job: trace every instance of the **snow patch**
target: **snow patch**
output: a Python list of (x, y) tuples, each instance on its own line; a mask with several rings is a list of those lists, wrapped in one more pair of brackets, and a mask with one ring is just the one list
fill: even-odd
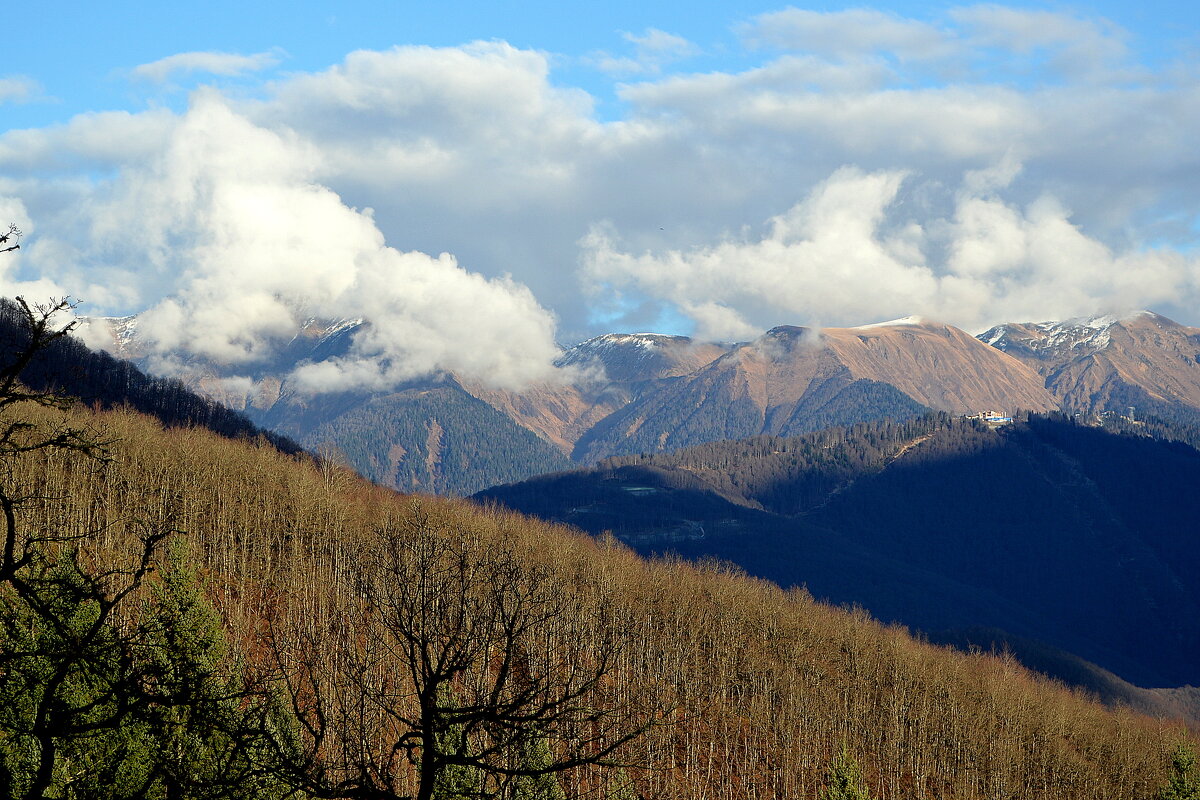
[(886, 327), (901, 326), (918, 326), (926, 323), (925, 319), (917, 315), (911, 315), (899, 319), (856, 326), (851, 330), (862, 330)]

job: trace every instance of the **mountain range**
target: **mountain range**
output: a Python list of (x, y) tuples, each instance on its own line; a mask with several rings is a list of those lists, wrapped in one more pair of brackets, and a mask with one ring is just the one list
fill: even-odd
[[(775, 327), (749, 343), (704, 343), (684, 337), (645, 333), (600, 335), (565, 349), (559, 359), (563, 379), (515, 391), (495, 388), (449, 372), (380, 392), (354, 391), (321, 395), (302, 393), (287, 380), (295, 366), (345, 354), (366, 322), (360, 320), (312, 321), (272, 359), (237, 372), (252, 380), (253, 390), (229, 390), (230, 367), (194, 359), (181, 360), (185, 382), (309, 448), (336, 448), (361, 474), (395, 489), (467, 494), (489, 486), (622, 454), (665, 451), (711, 441), (759, 435), (794, 435), (827, 427), (880, 419), (905, 420), (936, 410), (961, 415), (985, 411), (1010, 414), (1018, 410), (1148, 415), (1183, 423), (1200, 421), (1200, 332), (1147, 311), (1125, 316), (1000, 325), (975, 337), (952, 326), (915, 317), (848, 328)], [(136, 318), (91, 320), (109, 332), (114, 353), (146, 365), (150, 353), (137, 334)]]
[[(1184, 381), (1192, 366), (1162, 354), (1187, 352), (1196, 332), (1146, 312), (1130, 318), (1022, 326), (1023, 340), (1010, 327), (975, 338), (947, 326), (915, 319), (821, 332), (783, 326), (743, 345), (709, 345), (649, 334), (598, 337), (565, 352), (562, 363), (588, 378), (557, 388), (559, 399), (583, 398), (538, 418), (537, 393), (485, 393), (450, 375), (373, 397), (295, 396), (279, 380), (274, 400), (260, 390), (249, 407), (262, 417), (283, 411), (291, 425), (340, 423), (344, 450), (369, 457), (386, 445), (393, 481), (447, 494), (461, 489), (426, 479), (494, 464), (489, 485), (516, 480), (496, 430), (520, 430), (537, 446), (547, 441), (512, 419), (579, 420), (608, 402), (607, 419), (675, 390), (703, 397), (703, 388), (741, 385), (744, 416), (787, 434), (811, 424), (797, 408), (872, 411), (862, 397), (911, 403), (878, 419), (793, 436), (757, 435), (654, 454), (609, 456), (594, 467), (485, 490), (479, 498), (596, 532), (611, 531), (641, 551), (727, 559), (783, 585), (803, 584), (818, 598), (863, 605), (881, 618), (916, 627), (940, 642), (1009, 648), (1041, 670), (1150, 712), (1195, 717), (1196, 693), (1136, 688), (1194, 683), (1200, 638), (1191, 621), (1200, 617), (1190, 532), (1200, 452), (1148, 436), (1200, 442), (1200, 428), (1112, 413), (1112, 397), (1138, 389), (1187, 418), (1189, 406), (1165, 390)], [(961, 417), (972, 403), (1006, 411), (1002, 398), (1024, 390), (1027, 404), (1064, 405), (1046, 386), (1066, 386), (1043, 377), (1063, 372), (1045, 365), (1119, 362), (1112, 343), (1139, 342), (1145, 349), (1140, 374), (1123, 364), (1092, 406), (1088, 425), (1066, 416), (1031, 416), (1004, 427)], [(359, 321), (330, 328), (314, 325), (310, 337), (291, 343), (294, 353), (344, 352)], [(988, 340), (1022, 343), (1035, 357), (1010, 355)], [(721, 411), (719, 397), (694, 405), (696, 420)], [(427, 443), (414, 459), (404, 449), (405, 437)], [(1059, 348), (1031, 346), (1033, 330)], [(426, 472), (399, 474), (404, 463), (421, 463)], [(948, 368), (953, 380), (938, 386), (932, 377)], [(1177, 369), (1179, 376), (1156, 375), (1157, 363)], [(81, 374), (108, 369), (96, 365), (68, 368)], [(175, 396), (187, 396), (178, 382), (167, 382)], [(934, 405), (950, 405), (953, 411), (928, 412)], [(403, 401), (409, 416), (391, 413)]]

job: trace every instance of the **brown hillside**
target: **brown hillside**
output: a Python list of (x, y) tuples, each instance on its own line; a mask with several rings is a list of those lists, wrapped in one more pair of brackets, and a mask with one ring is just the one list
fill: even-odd
[(568, 456), (580, 437), (600, 420), (630, 402), (649, 382), (691, 374), (726, 353), (726, 348), (714, 344), (695, 342), (687, 337), (652, 334), (606, 334), (576, 345), (565, 353), (559, 364), (574, 371), (572, 381), (553, 384), (538, 384), (519, 391), (504, 390), (460, 380), (465, 390), (553, 444)]
[[(907, 320), (853, 328), (810, 329), (788, 326), (776, 327), (753, 342), (742, 344), (690, 375), (657, 384), (587, 433), (576, 450), (575, 459), (586, 461), (629, 452), (655, 452), (712, 441), (765, 434), (789, 435), (821, 427), (879, 418), (902, 418), (929, 408), (960, 414), (983, 410), (1051, 410), (1058, 406), (1035, 371), (953, 327), (925, 321)], [(860, 395), (848, 397), (858, 386)]]
[[(388, 536), (402, 535), (408, 542), (442, 542), (467, 554), (530, 565), (575, 611), (556, 618), (559, 659), (587, 664), (604, 641), (619, 641), (619, 659), (598, 699), (637, 722), (647, 696), (668, 700), (649, 733), (619, 754), (639, 795), (648, 798), (816, 798), (831, 757), (843, 744), (859, 758), (875, 793), (884, 798), (1076, 798), (1090, 800), (1148, 798), (1165, 782), (1169, 751), (1184, 731), (1128, 712), (1112, 712), (1036, 677), (1010, 660), (956, 653), (917, 642), (902, 629), (882, 627), (864, 615), (822, 606), (803, 592), (786, 592), (722, 566), (643, 561), (621, 546), (514, 515), (459, 502), (395, 495), (340, 471), (193, 430), (162, 430), (158, 423), (125, 412), (74, 418), (114, 441), (113, 462), (100, 472), (62, 455), (33, 453), (15, 465), (14, 480), (40, 490), (22, 513), (29, 530), (86, 535), (100, 553), (115, 554), (145, 525), (167, 524), (182, 531), (204, 569), (232, 636), (260, 676), (278, 667), (309, 682), (298, 702), (322, 698), (334, 728), (315, 755), (331, 779), (352, 768), (347, 758), (370, 758), (386, 749), (389, 722), (361, 703), (366, 685), (404, 704), (406, 672), (395, 651), (361, 652), (375, 618), (363, 604), (363, 566)], [(604, 784), (596, 768), (580, 768), (561, 779), (569, 797)], [(414, 767), (398, 760), (387, 775), (399, 794), (410, 791)]]
[(1052, 323), (1009, 323), (992, 329), (979, 337), (1040, 372), (1046, 385), (1068, 411), (1090, 413), (1106, 410), (1125, 411), (1125, 405), (1140, 405), (1138, 395), (1129, 395), (1130, 386), (1153, 401), (1200, 411), (1200, 329), (1184, 326), (1150, 311), (1122, 317), (1108, 317)]
[(905, 324), (884, 324), (850, 328), (822, 329), (821, 340), (855, 376), (891, 384), (923, 404), (935, 409), (956, 413), (967, 413), (984, 409), (1010, 412), (1019, 409), (1046, 411), (1058, 407), (1055, 399), (1047, 393), (1036, 372), (992, 349), (977, 346), (982, 343), (958, 328), (930, 321), (914, 320)]

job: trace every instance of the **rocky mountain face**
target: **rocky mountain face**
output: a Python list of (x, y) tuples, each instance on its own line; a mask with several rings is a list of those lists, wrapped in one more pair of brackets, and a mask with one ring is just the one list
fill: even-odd
[(535, 385), (516, 392), (463, 381), (461, 385), (473, 396), (482, 400), (553, 444), (568, 456), (574, 451), (576, 443), (605, 418), (642, 395), (656, 382), (690, 374), (710, 363), (728, 351), (728, 346), (695, 342), (688, 337), (643, 333), (630, 334), (607, 334), (589, 339), (565, 350), (555, 364), (565, 371), (561, 383)]
[(586, 462), (615, 454), (660, 451), (721, 439), (736, 439), (760, 434), (791, 435), (826, 427), (882, 418), (907, 419), (932, 409), (962, 414), (985, 410), (1049, 410), (1057, 406), (1035, 371), (954, 327), (912, 318), (853, 328), (810, 329), (788, 326), (774, 328), (755, 341), (742, 344), (693, 373), (658, 383), (582, 436), (573, 454), (576, 460)]
[(1200, 418), (1200, 328), (1186, 327), (1153, 312), (1144, 311), (1133, 314), (1037, 323), (1009, 323), (994, 327), (977, 338), (1037, 371), (1063, 410), (1073, 413), (1099, 413), (1107, 411), (1148, 415), (1193, 422)]

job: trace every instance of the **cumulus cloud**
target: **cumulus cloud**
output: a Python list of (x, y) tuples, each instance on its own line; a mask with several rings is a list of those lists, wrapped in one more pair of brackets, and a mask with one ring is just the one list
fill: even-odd
[[(129, 251), (130, 284), (145, 286), (163, 275), (168, 291), (140, 317), (139, 333), (156, 354), (151, 366), (168, 372), (181, 353), (238, 369), (269, 360), (281, 345), (296, 335), (306, 318), (368, 317), (373, 323), (344, 360), (298, 375), (305, 389), (381, 388), (436, 370), (460, 370), (497, 385), (516, 386), (547, 374), (555, 354), (553, 316), (539, 306), (527, 289), (508, 279), (488, 280), (462, 269), (451, 256), (398, 251), (387, 246), (368, 209), (350, 209), (332, 190), (311, 181), (320, 153), (293, 136), (260, 128), (234, 112), (216, 92), (202, 91), (171, 131), (159, 155), (143, 164), (127, 165), (113, 184), (92, 196), (87, 210), (88, 242), (112, 244), (112, 251), (89, 254), (96, 259)], [(48, 235), (40, 246), (53, 249), (57, 239)]]
[(162, 83), (179, 74), (201, 73), (224, 76), (235, 76), (258, 71), (277, 65), (283, 56), (280, 50), (276, 49), (250, 55), (209, 51), (195, 51), (176, 54), (132, 68), (132, 73), (135, 77), (155, 82)]
[(970, 329), (981, 329), (999, 319), (1042, 319), (1145, 306), (1186, 298), (1186, 303), (1200, 299), (1200, 259), (1166, 251), (1146, 250), (1117, 252), (1081, 232), (1071, 221), (1069, 211), (1047, 194), (1025, 208), (1013, 207), (994, 193), (1013, 179), (1017, 166), (1010, 161), (965, 176), (951, 217), (918, 221), (908, 218), (895, 202), (904, 182), (914, 180), (900, 171), (868, 173), (853, 167), (839, 169), (798, 204), (768, 221), (764, 235), (756, 239), (727, 240), (711, 246), (635, 254), (622, 251), (611, 230), (596, 227), (583, 241), (585, 270), (594, 292), (632, 290), (673, 303), (698, 323), (698, 336), (716, 339), (746, 338), (772, 320), (818, 320), (824, 324), (856, 324), (917, 312)]
[[(674, 34), (651, 30), (618, 43), (635, 63), (659, 57), (663, 74), (615, 87), (623, 104), (619, 120), (597, 120), (592, 96), (557, 79), (553, 55), (497, 42), (352, 52), (329, 69), (280, 77), (251, 96), (200, 90), (186, 111), (95, 112), (56, 126), (0, 134), (0, 197), (31, 235), (2, 275), (5, 289), (39, 281), (87, 300), (89, 314), (147, 312), (145, 326), (167, 367), (197, 357), (225, 361), (244, 376), (269, 361), (308, 316), (370, 320), (344, 358), (296, 374), (308, 388), (390, 384), (429, 371), (453, 369), (510, 385), (545, 374), (556, 335), (568, 341), (615, 328), (648, 329), (669, 318), (715, 338), (747, 338), (774, 324), (850, 324), (917, 313), (971, 326), (1148, 304), (1195, 324), (1200, 169), (1192, 132), (1200, 128), (1200, 87), (1159, 75), (1137, 80), (1110, 25), (1059, 15), (1043, 18), (986, 6), (916, 21), (876, 12), (781, 12), (752, 20), (752, 36), (776, 49), (751, 68), (691, 74), (668, 61), (695, 51)], [(1042, 80), (987, 79), (970, 64), (1023, 61), (1017, 36), (1023, 25), (1041, 28), (1027, 66), (1036, 71), (1086, 38), (1076, 63), (1108, 66), (1079, 72), (1053, 64)]]

